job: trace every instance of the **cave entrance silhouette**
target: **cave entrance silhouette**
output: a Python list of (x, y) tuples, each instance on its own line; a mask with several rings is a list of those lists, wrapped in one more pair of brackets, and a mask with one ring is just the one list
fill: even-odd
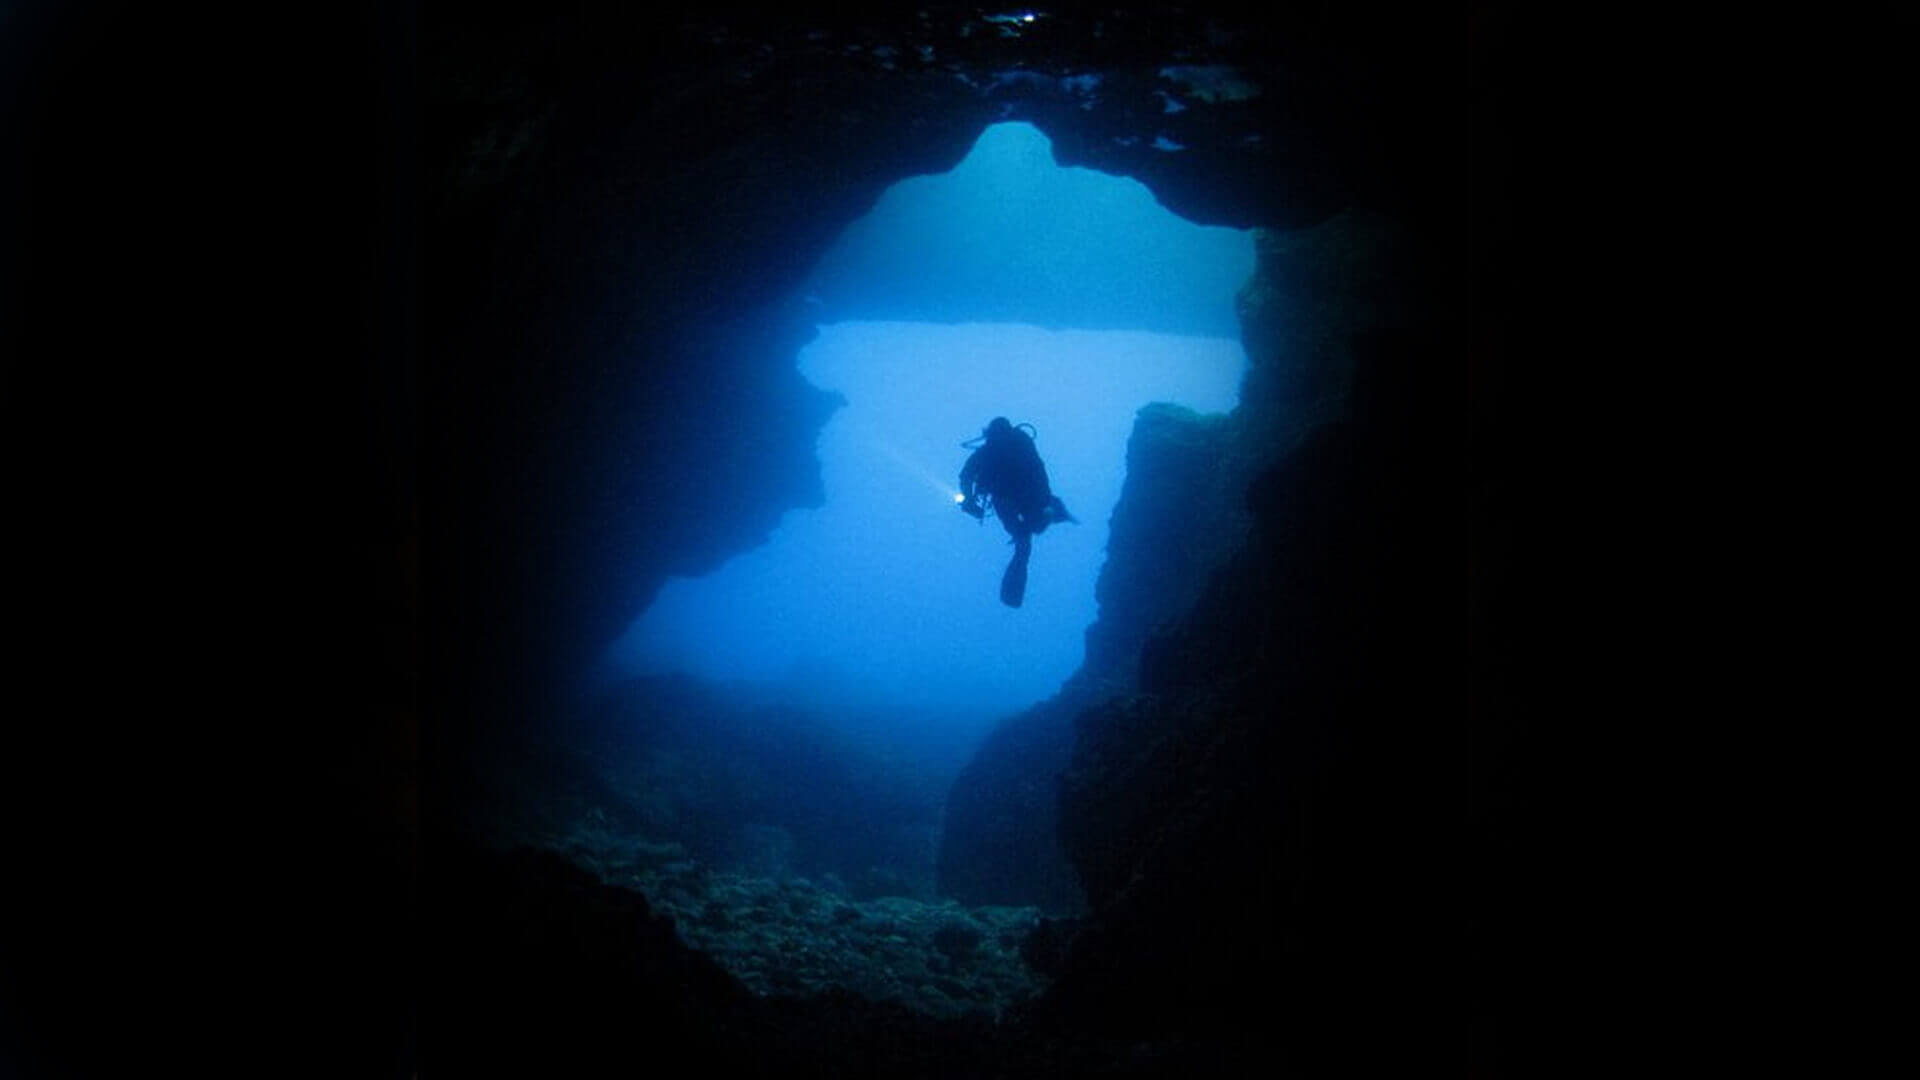
[[(901, 180), (843, 232), (806, 281), (801, 293), (821, 332), (796, 360), (803, 377), (846, 398), (819, 437), (826, 505), (789, 513), (766, 543), (699, 579), (672, 579), (608, 654), (614, 670), (647, 674), (680, 671), (710, 679), (776, 685), (797, 704), (903, 707), (975, 718), (975, 726), (1050, 696), (1081, 663), (1085, 630), (1097, 614), (1093, 588), (1105, 556), (1108, 520), (1124, 479), (1126, 441), (1138, 408), (1165, 401), (1208, 413), (1232, 410), (1245, 364), (1233, 298), (1254, 267), (1250, 232), (1194, 225), (1164, 209), (1139, 182), (1054, 164), (1046, 136), (1028, 124), (999, 124), (985, 129), (970, 154), (951, 172)], [(958, 446), (996, 415), (1035, 424), (1054, 485), (1083, 524), (1051, 530), (1036, 543), (1028, 602), (1015, 612), (998, 603), (997, 584), (1009, 552), (997, 523), (982, 531), (953, 508), (953, 485), (966, 452)]]
[[(645, 848), (660, 853), (632, 881), (681, 927), (688, 940), (759, 992), (782, 985), (839, 986), (940, 1016), (957, 1007), (924, 986), (898, 984), (893, 973), (933, 962), (919, 936), (887, 951), (815, 949), (833, 970), (813, 970), (796, 953), (738, 941), (727, 928), (785, 910), (775, 934), (814, 942), (813, 913), (871, 903), (924, 920), (970, 902), (977, 919), (1009, 918), (1020, 928), (990, 935), (995, 943), (1018, 939), (1035, 912), (1069, 913), (1074, 901), (1058, 891), (976, 901), (946, 883), (947, 824), (979, 805), (954, 794), (1002, 721), (1054, 696), (1081, 667), (1137, 414), (1152, 403), (1218, 414), (1235, 409), (1247, 364), (1234, 303), (1255, 265), (1251, 232), (1197, 226), (1165, 210), (1139, 182), (1055, 165), (1046, 139), (1030, 125), (995, 125), (953, 171), (898, 182), (840, 236), (792, 298), (818, 330), (794, 357), (799, 375), (842, 400), (817, 437), (822, 505), (788, 511), (764, 542), (702, 577), (670, 579), (604, 658), (591, 729), (607, 735), (590, 750), (610, 790), (641, 793), (632, 810)], [(1011, 551), (1002, 527), (961, 514), (952, 497), (969, 442), (996, 415), (1033, 426), (1055, 490), (1081, 520), (1036, 538), (1024, 605), (1004, 606), (997, 587)], [(968, 954), (1001, 1006), (1026, 998), (1036, 977), (1018, 951), (1001, 943)], [(1064, 880), (1058, 851), (994, 843), (990, 855)], [(1030, 824), (1051, 819), (1015, 792), (995, 791), (1001, 806)], [(626, 843), (592, 822), (574, 831), (581, 845)]]

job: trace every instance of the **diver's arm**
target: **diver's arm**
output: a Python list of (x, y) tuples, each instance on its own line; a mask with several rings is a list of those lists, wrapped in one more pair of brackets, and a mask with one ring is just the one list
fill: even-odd
[(975, 483), (979, 471), (980, 451), (970, 455), (961, 472), (959, 483), (961, 498), (958, 505), (962, 511), (977, 518), (984, 518), (984, 509), (975, 498)]

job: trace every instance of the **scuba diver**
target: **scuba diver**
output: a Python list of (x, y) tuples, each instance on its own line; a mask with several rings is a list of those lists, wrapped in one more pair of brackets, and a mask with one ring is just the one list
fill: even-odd
[(1009, 423), (1004, 417), (996, 417), (986, 426), (980, 440), (969, 440), (961, 446), (974, 450), (960, 473), (958, 503), (960, 510), (981, 521), (989, 508), (999, 516), (1016, 550), (1001, 582), (1000, 599), (1008, 606), (1018, 608), (1023, 601), (1032, 536), (1042, 532), (1055, 521), (1076, 522), (1060, 498), (1051, 493), (1046, 470), (1035, 448), (1033, 436)]

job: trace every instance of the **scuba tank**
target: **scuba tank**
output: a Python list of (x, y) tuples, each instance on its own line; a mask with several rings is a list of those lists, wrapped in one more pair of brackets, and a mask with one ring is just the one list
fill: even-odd
[[(970, 450), (976, 450), (985, 444), (987, 437), (984, 431), (982, 434), (960, 442), (959, 446), (964, 449)], [(1016, 430), (1023, 430), (1030, 440), (1037, 442), (1037, 428), (1030, 422), (1022, 422), (1011, 426)]]

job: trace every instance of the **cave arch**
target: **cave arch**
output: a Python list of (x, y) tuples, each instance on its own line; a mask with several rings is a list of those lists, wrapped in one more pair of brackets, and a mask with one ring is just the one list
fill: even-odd
[[(698, 580), (677, 578), (608, 652), (608, 670), (679, 670), (724, 680), (783, 681), (810, 700), (827, 690), (822, 675), (850, 695), (991, 718), (1050, 697), (1080, 664), (1084, 633), (1096, 618), (1095, 591), (1136, 409), (1158, 400), (1224, 414), (1234, 406), (1244, 363), (1234, 297), (1253, 272), (1253, 241), (1243, 230), (1195, 227), (1165, 210), (1138, 183), (1054, 164), (1049, 142), (1032, 125), (1003, 123), (987, 127), (960, 164), (946, 174), (902, 180), (839, 237), (801, 286), (820, 333), (797, 357), (810, 381), (847, 398), (823, 429), (819, 449), (834, 486), (820, 507), (788, 513), (766, 543)], [(946, 503), (964, 452), (955, 446), (991, 415), (1008, 411), (1039, 423), (1054, 482), (1082, 518), (1078, 528), (1056, 530), (1043, 546), (1041, 600), (1010, 620), (986, 586), (966, 591), (959, 580), (992, 585), (1005, 558), (996, 545), (966, 531)]]
[[(1259, 225), (1320, 220), (1340, 204), (1326, 194), (1344, 170), (1294, 97), (1218, 98), (1161, 74), (1161, 58), (1210, 39), (1204, 22), (1131, 18), (1048, 40), (983, 38), (971, 23), (925, 28), (907, 14), (808, 29), (788, 42), (784, 20), (719, 28), (695, 21), (666, 36), (649, 20), (639, 36), (592, 22), (560, 31), (572, 43), (587, 31), (638, 44), (640, 53), (596, 49), (551, 66), (539, 52), (489, 51), (526, 33), (519, 23), (472, 32), (435, 55), (436, 175), (448, 178), (429, 244), (427, 475), (443, 547), (432, 552), (450, 655), (444, 669), (499, 673), (499, 686), (457, 694), (485, 712), (526, 713), (623, 627), (669, 573), (700, 572), (712, 555), (756, 543), (786, 507), (818, 499), (817, 480), (795, 464), (829, 405), (787, 372), (808, 325), (788, 297), (838, 233), (898, 179), (951, 169), (990, 122), (1025, 119), (1051, 139), (1058, 161), (1136, 177), (1177, 213), (1199, 224)], [(723, 444), (714, 416), (757, 432), (750, 448)], [(697, 461), (713, 482), (691, 491), (683, 464)], [(1236, 61), (1258, 60), (1257, 38), (1226, 49)], [(1249, 77), (1280, 88), (1304, 76), (1270, 71)], [(512, 544), (466, 544), (468, 536), (513, 536)], [(657, 515), (662, 498), (700, 512)], [(925, 45), (932, 59), (903, 68)]]
[[(698, 574), (762, 540), (789, 507), (816, 505), (823, 495), (808, 450), (834, 403), (798, 376), (793, 360), (812, 331), (799, 287), (835, 238), (900, 179), (950, 171), (991, 123), (1023, 120), (1044, 133), (1058, 162), (1136, 178), (1174, 213), (1198, 224), (1292, 227), (1262, 241), (1249, 390), (1294, 409), (1300, 373), (1262, 370), (1257, 354), (1285, 351), (1284, 313), (1268, 299), (1291, 294), (1336, 314), (1311, 328), (1321, 342), (1340, 340), (1368, 281), (1399, 290), (1407, 278), (1375, 257), (1394, 245), (1348, 240), (1377, 232), (1339, 219), (1343, 205), (1394, 202), (1400, 171), (1381, 170), (1380, 147), (1405, 155), (1371, 95), (1329, 94), (1322, 86), (1361, 86), (1400, 59), (1389, 51), (1375, 68), (1269, 51), (1272, 26), (1232, 32), (1180, 13), (1053, 21), (1049, 39), (982, 37), (972, 22), (924, 25), (912, 11), (799, 28), (784, 18), (669, 26), (608, 11), (564, 19), (529, 38), (528, 12), (436, 42), (427, 68), (436, 195), (423, 260), (422, 550), (427, 676), (450, 788), (468, 787), (466, 764), (562, 721), (555, 704), (673, 574)], [(1246, 423), (1259, 437), (1227, 455), (1239, 468), (1209, 472), (1207, 501), (1240, 515), (1236, 483), (1286, 436), (1281, 425)], [(1161, 607), (1140, 599), (1128, 629), (1088, 643), (1127, 666)], [(488, 804), (485, 785), (439, 795), (449, 805)], [(1315, 369), (1339, 356), (1314, 347)]]
[[(426, 460), (429, 588), (438, 746), (459, 750), (516, 727), (552, 725), (555, 690), (644, 606), (665, 576), (758, 541), (787, 507), (819, 497), (818, 478), (796, 465), (831, 406), (792, 370), (810, 321), (795, 292), (832, 239), (901, 177), (950, 170), (988, 123), (1024, 119), (1049, 136), (1058, 160), (1137, 178), (1173, 211), (1194, 222), (1263, 228), (1247, 348), (1254, 365), (1237, 419), (1191, 456), (1214, 504), (1226, 516), (1248, 514), (1260, 469), (1298, 431), (1273, 418), (1339, 408), (1357, 341), (1373, 341), (1394, 362), (1427, 348), (1432, 372), (1457, 367), (1454, 340), (1418, 313), (1450, 310), (1472, 284), (1455, 257), (1476, 247), (1459, 208), (1473, 204), (1470, 174), (1439, 166), (1478, 151), (1453, 118), (1468, 115), (1430, 25), (1360, 25), (1242, 26), (1187, 11), (1061, 16), (1055, 38), (920, 24), (918, 8), (858, 23), (810, 26), (811, 13), (658, 27), (636, 15), (593, 17), (551, 29), (561, 45), (533, 60), (504, 42), (527, 28), (501, 26), (491, 48), (458, 46), (436, 60), (440, 193), (429, 236)], [(1152, 981), (1135, 978), (1134, 960), (1187, 961), (1133, 948), (1148, 931), (1102, 896), (1118, 978), (1083, 966), (1061, 1007), (1132, 994), (1130, 1018), (1153, 1018)], [(461, 768), (446, 756), (437, 763), (435, 800), (457, 824), (461, 794), (484, 815), (490, 791), (457, 791)], [(1123, 665), (1137, 662), (1164, 611), (1145, 611), (1129, 632), (1100, 644)], [(1186, 636), (1150, 650), (1157, 685), (1178, 693)], [(1208, 927), (1220, 947), (1191, 957), (1225, 957), (1253, 909)], [(1237, 614), (1254, 649), (1276, 644), (1259, 608)], [(1404, 368), (1377, 368), (1388, 391), (1412, 385)], [(1073, 835), (1098, 848), (1099, 823), (1082, 819)], [(751, 438), (728, 441), (718, 420)]]

